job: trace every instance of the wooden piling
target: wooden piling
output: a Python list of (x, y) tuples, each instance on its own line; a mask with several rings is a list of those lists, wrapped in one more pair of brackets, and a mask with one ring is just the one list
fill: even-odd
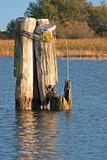
[[(54, 88), (55, 85), (57, 84), (58, 80), (57, 68), (56, 55), (54, 40), (54, 34), (55, 26), (51, 26), (50, 28), (49, 24), (49, 20), (47, 19), (39, 19), (37, 20), (37, 24), (34, 34), (39, 38), (34, 40), (34, 59), (35, 63), (34, 76), (35, 77), (34, 84), (34, 88), (35, 90), (34, 95), (34, 99), (37, 99), (37, 95), (39, 95), (38, 100), (39, 98), (40, 104), (41, 105), (43, 105), (47, 103), (46, 101), (46, 97), (48, 90)], [(53, 29), (51, 28), (53, 27)], [(37, 92), (38, 90), (38, 94)]]
[(54, 90), (54, 88), (58, 81), (57, 64), (56, 55), (55, 44), (55, 40), (54, 35), (56, 26), (54, 25), (49, 24), (49, 20), (47, 19), (40, 19), (36, 20), (33, 18), (19, 18), (16, 20), (17, 34), (16, 32), (15, 46), (14, 67), (14, 74), (16, 78), (16, 109), (19, 110), (31, 110), (33, 109), (38, 110), (47, 109), (54, 110), (58, 110), (69, 109), (71, 106), (71, 81), (65, 81), (64, 96), (62, 97), (58, 96), (58, 95)]
[(14, 74), (16, 78), (16, 109), (21, 110), (30, 110), (32, 109), (33, 91), (33, 44), (32, 39), (27, 37), (23, 35), (22, 36), (22, 31), (24, 31), (28, 32), (33, 33), (36, 25), (36, 20), (33, 18), (19, 18), (16, 20), (17, 32), (17, 33), (15, 41), (15, 48), (14, 65)]

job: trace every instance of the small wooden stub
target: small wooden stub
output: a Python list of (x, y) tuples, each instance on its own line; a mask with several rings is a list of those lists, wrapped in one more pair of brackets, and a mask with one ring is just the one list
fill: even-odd
[[(71, 110), (72, 103), (71, 92), (71, 81), (69, 80), (67, 81), (65, 81), (64, 94), (62, 97), (58, 96), (58, 94), (53, 90), (55, 89), (53, 89), (49, 91), (48, 90), (47, 97), (47, 102), (50, 106), (50, 110), (55, 111), (67, 110)], [(48, 106), (47, 110), (49, 108)]]

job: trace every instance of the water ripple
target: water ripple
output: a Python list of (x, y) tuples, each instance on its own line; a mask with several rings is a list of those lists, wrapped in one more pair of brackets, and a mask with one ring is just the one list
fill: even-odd
[[(106, 160), (107, 158), (107, 82), (107, 65), (106, 61), (70, 61), (70, 78), (72, 81), (72, 92), (73, 104), (71, 112), (31, 112), (31, 111), (19, 113), (15, 112), (15, 101), (14, 103), (15, 95), (15, 79), (13, 76), (13, 58), (0, 58), (0, 160), (65, 160)], [(66, 60), (58, 59), (59, 77), (59, 83), (56, 89), (59, 94), (63, 95), (63, 89), (64, 81), (66, 78)]]

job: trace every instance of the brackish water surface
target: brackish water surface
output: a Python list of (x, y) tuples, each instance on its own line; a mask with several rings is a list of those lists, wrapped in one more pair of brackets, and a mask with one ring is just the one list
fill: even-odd
[[(0, 58), (0, 160), (106, 160), (107, 158), (107, 61), (86, 61), (70, 60), (70, 78), (72, 81), (72, 97), (73, 103), (71, 112), (33, 112), (29, 111), (18, 113), (15, 110), (15, 79), (13, 75), (13, 58)], [(62, 59), (58, 59), (59, 78), (59, 82), (56, 88), (57, 91), (61, 96), (63, 93), (64, 80), (66, 79), (66, 60)]]

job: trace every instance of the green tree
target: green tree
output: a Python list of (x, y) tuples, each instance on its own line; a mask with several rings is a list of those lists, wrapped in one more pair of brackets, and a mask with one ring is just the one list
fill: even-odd
[(30, 2), (28, 7), (27, 8), (25, 12), (25, 16), (32, 17), (39, 19), (40, 18), (44, 18), (57, 19), (57, 10), (55, 6), (50, 3), (50, 0), (38, 0), (40, 1)]
[(14, 19), (12, 19), (7, 25), (7, 32), (8, 38), (15, 38), (16, 30), (16, 23)]
[(90, 10), (90, 14), (87, 21), (88, 21), (88, 25), (94, 30), (96, 34), (101, 35), (103, 35), (101, 34), (105, 31), (107, 31), (107, 5), (104, 1), (100, 4), (102, 5), (96, 6), (92, 6), (94, 7)]
[(87, 7), (88, 9), (89, 7), (89, 3), (85, 0), (56, 0), (37, 0), (39, 1), (30, 2), (29, 6), (28, 7), (25, 12), (25, 16), (33, 17), (38, 18), (48, 18), (52, 19), (56, 21), (57, 20), (62, 23), (69, 21), (75, 20), (82, 21), (86, 20), (88, 15)]

